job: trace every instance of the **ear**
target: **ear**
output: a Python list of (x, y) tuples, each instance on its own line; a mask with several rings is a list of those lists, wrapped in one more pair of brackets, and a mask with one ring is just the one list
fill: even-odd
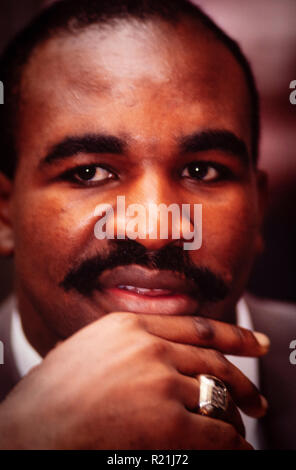
[(0, 256), (4, 257), (8, 257), (13, 255), (14, 249), (14, 244), (13, 229), (11, 219), (11, 203), (12, 189), (13, 185), (11, 180), (2, 173), (0, 171)]
[(268, 178), (267, 173), (261, 170), (256, 170), (256, 181), (258, 200), (258, 233), (256, 241), (256, 254), (260, 254), (264, 251), (265, 247), (263, 236), (263, 226), (264, 218), (266, 211), (268, 203)]

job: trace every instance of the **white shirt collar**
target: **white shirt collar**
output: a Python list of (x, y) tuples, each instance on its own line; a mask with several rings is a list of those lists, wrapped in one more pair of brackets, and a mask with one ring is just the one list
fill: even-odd
[[(227, 359), (243, 372), (256, 387), (259, 388), (259, 363), (258, 358), (246, 357), (227, 355)], [(255, 419), (248, 416), (241, 412), (246, 431), (246, 438), (248, 442), (250, 442), (255, 449), (260, 449), (259, 433), (258, 428), (258, 421)], [(249, 309), (244, 299), (240, 299), (237, 305), (236, 313), (237, 317), (237, 325), (253, 331), (254, 329)]]
[[(41, 363), (42, 358), (28, 341), (23, 331), (19, 313), (15, 307), (12, 315), (11, 338), (11, 343), (15, 361), (20, 377), (24, 377), (33, 367)], [(259, 366), (257, 358), (241, 357), (227, 355), (227, 359), (233, 363), (237, 367), (258, 387), (259, 385)], [(258, 431), (257, 429), (258, 421), (249, 417), (242, 413), (242, 418), (244, 422), (246, 430), (246, 439), (252, 444), (255, 449), (259, 449)], [(244, 299), (242, 299), (238, 302), (236, 311), (237, 319), (237, 325), (248, 329), (253, 330), (253, 326), (252, 321), (248, 307)]]
[(42, 357), (38, 353), (31, 345), (28, 341), (24, 333), (21, 322), (20, 316), (16, 307), (12, 311), (11, 336), (11, 345), (15, 363), (19, 374), (21, 378), (25, 376), (33, 367), (41, 363)]

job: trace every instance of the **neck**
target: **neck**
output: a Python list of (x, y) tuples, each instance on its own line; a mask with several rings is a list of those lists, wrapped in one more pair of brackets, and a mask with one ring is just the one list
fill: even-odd
[(43, 319), (42, 315), (37, 311), (29, 300), (18, 288), (16, 292), (18, 310), (21, 318), (23, 330), (28, 341), (35, 350), (43, 357), (57, 344), (60, 340), (48, 326)]

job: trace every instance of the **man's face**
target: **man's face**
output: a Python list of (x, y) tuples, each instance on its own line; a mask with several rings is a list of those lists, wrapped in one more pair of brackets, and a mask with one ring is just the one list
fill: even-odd
[[(197, 314), (232, 321), (235, 304), (244, 289), (254, 257), (260, 243), (260, 210), (257, 175), (251, 163), (250, 101), (247, 87), (242, 70), (228, 50), (208, 33), (186, 21), (174, 26), (155, 21), (142, 23), (121, 21), (109, 28), (93, 26), (75, 36), (67, 35), (52, 39), (37, 48), (25, 70), (22, 82), (22, 102), (18, 135), (19, 162), (14, 183), (11, 216), (14, 232), (16, 276), (16, 284), (25, 330), (44, 354), (46, 348), (30, 331), (35, 320), (43, 331), (43, 337), (50, 333), (55, 339), (65, 338), (83, 326), (109, 312), (122, 311), (174, 314)], [(137, 203), (146, 207), (150, 204), (203, 204), (203, 243), (200, 249), (185, 252), (191, 266), (201, 272), (201, 284), (192, 282), (179, 272), (172, 275), (170, 265), (174, 252), (182, 265), (184, 252), (179, 241), (168, 239), (141, 239), (130, 242), (123, 240), (111, 262), (111, 256), (117, 245), (109, 240), (99, 240), (94, 236), (95, 206), (105, 202), (115, 207), (118, 195), (125, 196), (126, 205)], [(137, 261), (136, 253), (139, 247), (155, 254), (167, 250), (158, 267), (161, 272)], [(205, 270), (225, 283), (227, 290), (215, 301), (216, 288), (213, 282), (213, 296), (204, 290)], [(64, 281), (74, 269), (77, 282), (66, 289)], [(244, 146), (233, 142), (237, 137), (246, 145), (247, 155), (240, 149)], [(150, 290), (126, 290), (125, 286), (144, 287)], [(201, 133), (209, 133), (205, 140), (201, 148)], [(99, 270), (101, 260), (105, 260), (104, 269)], [(186, 293), (186, 286), (191, 286), (192, 292)], [(94, 259), (93, 265), (84, 264)], [(92, 287), (95, 278), (97, 288)]]

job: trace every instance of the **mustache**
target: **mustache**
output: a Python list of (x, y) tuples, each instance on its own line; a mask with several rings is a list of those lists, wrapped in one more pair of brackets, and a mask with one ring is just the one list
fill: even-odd
[(193, 282), (196, 286), (196, 293), (195, 297), (201, 301), (217, 302), (223, 300), (229, 293), (230, 289), (221, 277), (206, 267), (198, 267), (191, 260), (187, 252), (182, 247), (175, 245), (168, 245), (157, 251), (148, 250), (141, 244), (134, 240), (128, 239), (116, 239), (110, 241), (110, 252), (106, 254), (98, 255), (80, 262), (78, 266), (73, 267), (59, 285), (67, 292), (73, 289), (77, 291), (84, 296), (91, 297), (93, 290), (100, 290), (98, 277), (106, 270), (113, 269), (117, 267), (135, 264), (151, 269), (172, 271), (172, 272), (183, 275), (189, 281)]

